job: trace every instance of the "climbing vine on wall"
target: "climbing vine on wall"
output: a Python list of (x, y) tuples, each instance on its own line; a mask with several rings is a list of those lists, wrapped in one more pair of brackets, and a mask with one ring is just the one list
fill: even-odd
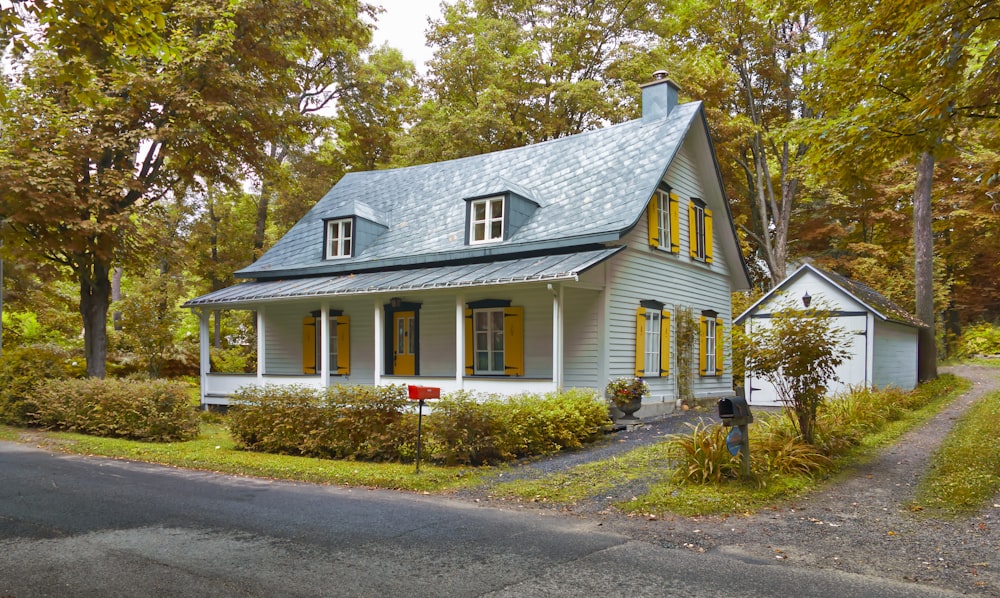
[(693, 401), (692, 383), (693, 365), (697, 343), (698, 323), (694, 317), (690, 308), (677, 308), (676, 313), (677, 374), (677, 387), (678, 397), (681, 401), (688, 402)]

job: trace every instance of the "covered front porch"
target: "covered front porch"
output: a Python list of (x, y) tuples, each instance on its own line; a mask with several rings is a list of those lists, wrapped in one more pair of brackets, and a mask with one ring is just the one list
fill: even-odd
[[(242, 386), (274, 384), (322, 388), (333, 385), (368, 385), (413, 384), (440, 387), (443, 392), (462, 390), (510, 395), (525, 392), (541, 393), (572, 387), (602, 388), (606, 375), (600, 351), (606, 332), (601, 323), (604, 305), (603, 274), (583, 275), (614, 253), (614, 249), (496, 263), (315, 279), (245, 283), (188, 302), (201, 318), (201, 401), (203, 405), (228, 405), (233, 394)], [(220, 309), (248, 310), (256, 314), (256, 373), (213, 373), (210, 355), (212, 313)]]

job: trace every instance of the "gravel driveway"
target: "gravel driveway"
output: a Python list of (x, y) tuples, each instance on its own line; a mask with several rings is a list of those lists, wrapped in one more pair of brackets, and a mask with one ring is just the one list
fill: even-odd
[[(943, 370), (971, 380), (974, 387), (924, 426), (907, 434), (894, 446), (883, 451), (879, 457), (809, 495), (750, 516), (688, 518), (676, 516), (661, 519), (629, 518), (608, 508), (608, 504), (642, 491), (639, 487), (620, 488), (610, 496), (564, 509), (581, 516), (598, 519), (598, 524), (662, 546), (686, 548), (696, 552), (723, 554), (748, 562), (826, 568), (919, 583), (977, 595), (1000, 596), (1000, 494), (978, 514), (963, 520), (944, 521), (911, 512), (907, 507), (930, 456), (964, 410), (986, 393), (1000, 388), (1000, 369), (977, 366), (960, 366)], [(525, 464), (503, 477), (525, 476), (533, 477), (595, 459), (602, 459), (638, 445), (660, 440), (664, 435), (683, 430), (685, 424), (711, 414), (685, 412), (657, 420), (636, 430), (616, 433), (610, 440), (594, 448)], [(489, 501), (488, 488), (479, 490), (479, 500)], [(982, 450), (1000, 450), (985, 445)]]

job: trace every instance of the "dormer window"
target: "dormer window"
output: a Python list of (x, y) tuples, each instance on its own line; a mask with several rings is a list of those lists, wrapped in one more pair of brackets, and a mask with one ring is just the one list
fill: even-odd
[(326, 222), (326, 259), (337, 259), (348, 258), (352, 256), (354, 235), (353, 228), (353, 219), (348, 218), (344, 219), (331, 220)]
[(470, 201), (469, 222), (469, 243), (474, 244), (495, 242), (504, 240), (504, 196), (478, 199)]

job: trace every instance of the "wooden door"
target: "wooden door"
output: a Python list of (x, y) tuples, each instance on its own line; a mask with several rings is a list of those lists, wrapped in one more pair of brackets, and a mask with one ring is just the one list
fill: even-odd
[(410, 376), (415, 375), (416, 338), (415, 319), (415, 311), (403, 311), (394, 313), (393, 318), (393, 375)]

